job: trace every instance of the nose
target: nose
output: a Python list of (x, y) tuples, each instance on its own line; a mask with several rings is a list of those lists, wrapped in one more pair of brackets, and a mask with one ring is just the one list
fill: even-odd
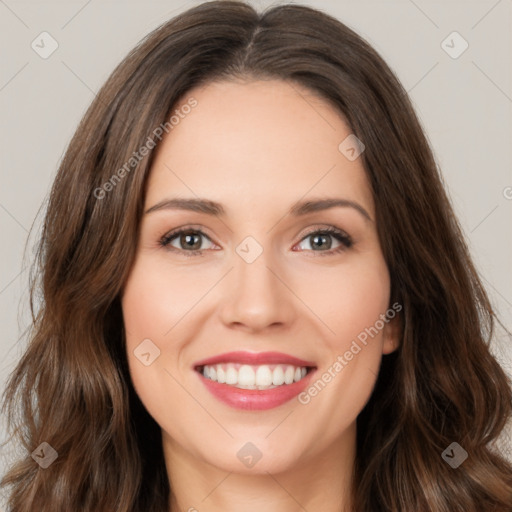
[(220, 309), (220, 315), (223, 323), (227, 326), (240, 328), (250, 332), (259, 332), (271, 327), (285, 327), (291, 325), (297, 314), (296, 308), (299, 302), (287, 281), (285, 273), (279, 271), (275, 260), (268, 251), (264, 250), (254, 262), (248, 263), (236, 254), (233, 255), (234, 268), (226, 277), (222, 292), (223, 296)]

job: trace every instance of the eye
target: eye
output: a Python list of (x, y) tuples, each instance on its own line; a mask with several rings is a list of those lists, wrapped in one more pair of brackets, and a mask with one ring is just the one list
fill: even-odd
[[(349, 248), (353, 245), (353, 241), (349, 235), (338, 229), (333, 227), (318, 229), (307, 234), (300, 242), (299, 246), (304, 244), (305, 241), (309, 247), (301, 247), (302, 250), (311, 250), (314, 252), (320, 252), (324, 255), (332, 254), (340, 252)], [(332, 248), (332, 242), (334, 238), (339, 245), (336, 247)]]
[(203, 247), (203, 237), (212, 243), (208, 236), (201, 231), (196, 229), (187, 228), (183, 228), (169, 233), (163, 236), (160, 241), (160, 245), (169, 249), (179, 251), (187, 255), (186, 256), (200, 254), (205, 249), (212, 248), (210, 247)]
[[(334, 227), (313, 230), (305, 236), (298, 245), (301, 250), (307, 250), (325, 255), (334, 254), (345, 250), (354, 244), (350, 236), (344, 232)], [(200, 230), (188, 227), (178, 229), (166, 234), (160, 239), (159, 244), (169, 250), (180, 252), (187, 256), (201, 255), (204, 250), (213, 248), (214, 244), (207, 235)], [(211, 245), (210, 247), (203, 247), (203, 238), (209, 241)], [(333, 238), (339, 245), (333, 248), (332, 242)], [(306, 241), (309, 247), (302, 247)]]

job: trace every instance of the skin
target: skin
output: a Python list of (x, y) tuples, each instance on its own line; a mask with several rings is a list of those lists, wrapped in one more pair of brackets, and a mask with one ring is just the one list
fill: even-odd
[[(349, 488), (355, 457), (356, 418), (371, 395), (382, 356), (398, 348), (399, 316), (387, 323), (307, 405), (294, 399), (274, 409), (259, 411), (235, 410), (217, 399), (205, 388), (193, 366), (200, 359), (235, 350), (283, 352), (316, 363), (318, 378), (329, 369), (359, 335), (389, 309), (390, 279), (378, 239), (372, 193), (360, 158), (350, 162), (337, 147), (352, 132), (336, 109), (307, 89), (278, 80), (238, 82), (215, 82), (188, 92), (183, 102), (193, 96), (199, 104), (163, 139), (151, 168), (145, 202), (145, 210), (170, 197), (203, 198), (222, 203), (226, 214), (221, 217), (179, 209), (159, 209), (144, 215), (134, 264), (124, 289), (122, 300), (128, 357), (133, 385), (146, 408), (161, 427), (165, 458), (172, 491), (172, 511), (240, 511), (293, 512), (300, 510), (338, 512), (350, 506)], [(297, 217), (286, 214), (295, 201), (335, 197), (354, 201), (367, 211), (369, 220), (352, 206), (338, 207)], [(207, 235), (199, 238), (202, 255), (186, 256), (187, 246), (179, 236), (172, 241), (173, 250), (159, 245), (160, 238), (174, 229), (191, 226)], [(320, 249), (309, 232), (331, 226), (345, 231), (353, 240), (353, 246), (334, 253), (342, 244), (329, 235)], [(263, 253), (249, 265), (234, 249), (249, 235), (261, 245)], [(150, 366), (142, 365), (133, 352), (144, 339), (151, 339), (161, 354)], [(263, 455), (251, 469), (242, 464), (236, 454), (250, 440)]]

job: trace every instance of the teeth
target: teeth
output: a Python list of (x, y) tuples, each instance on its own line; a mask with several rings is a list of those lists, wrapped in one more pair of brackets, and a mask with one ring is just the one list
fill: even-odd
[(232, 382), (245, 386), (254, 386), (256, 382), (256, 375), (253, 369), (248, 365), (244, 365), (239, 368), (238, 374), (238, 382)]
[(211, 380), (230, 385), (243, 389), (268, 389), (285, 384), (289, 385), (300, 380), (306, 376), (307, 372), (307, 367), (297, 367), (290, 365), (261, 365), (255, 366), (243, 364), (227, 363), (228, 364), (207, 365), (203, 367), (203, 376)]
[(290, 384), (293, 383), (294, 379), (295, 369), (293, 366), (289, 366), (286, 368), (285, 375), (285, 382), (286, 384)]
[(233, 366), (228, 366), (226, 373), (226, 381), (225, 383), (230, 385), (237, 384), (238, 378), (238, 373)]
[(282, 366), (278, 366), (274, 369), (273, 374), (273, 385), (278, 386), (283, 384), (285, 380), (284, 373)]
[(259, 366), (256, 372), (256, 382), (258, 382), (258, 385), (263, 386), (269, 386), (273, 384), (273, 373), (268, 366)]

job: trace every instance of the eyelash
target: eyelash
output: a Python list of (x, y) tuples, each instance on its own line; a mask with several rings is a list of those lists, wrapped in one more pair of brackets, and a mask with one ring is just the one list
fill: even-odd
[[(339, 241), (341, 245), (337, 248), (326, 251), (317, 251), (309, 250), (309, 251), (319, 253), (318, 256), (325, 256), (337, 254), (351, 247), (353, 244), (352, 238), (344, 232), (334, 227), (326, 227), (328, 228), (316, 229), (305, 234), (299, 243), (313, 235), (330, 235), (334, 238)], [(184, 227), (166, 234), (159, 240), (159, 245), (173, 252), (180, 252), (188, 257), (191, 256), (203, 256), (204, 249), (200, 250), (188, 251), (169, 246), (170, 243), (173, 239), (182, 234), (198, 234), (207, 238), (211, 241), (209, 237), (204, 233), (201, 230), (188, 227)]]

